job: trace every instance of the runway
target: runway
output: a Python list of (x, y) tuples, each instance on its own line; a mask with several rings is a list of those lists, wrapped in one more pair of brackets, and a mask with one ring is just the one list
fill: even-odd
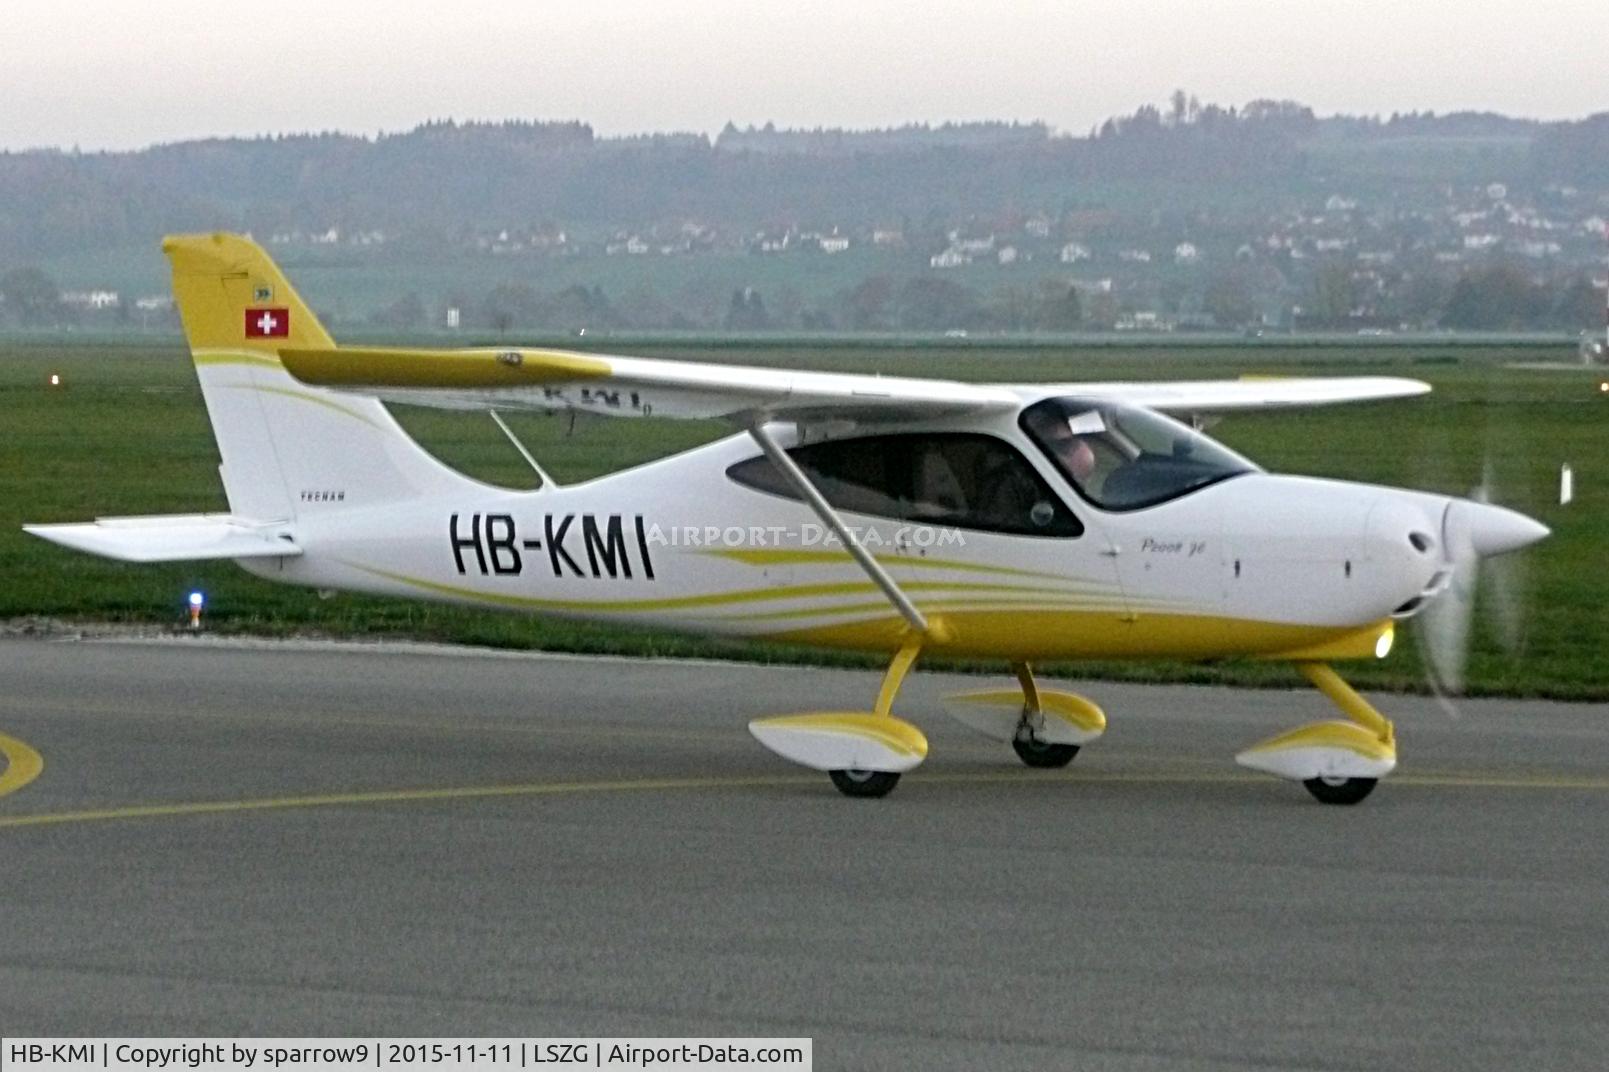
[(878, 676), (849, 671), (465, 653), (413, 647), (0, 640), (0, 1028), (6, 1035), (811, 1035), (818, 1069), (1602, 1068), (1609, 1031), (1609, 707), (1471, 700), (1453, 722), (1423, 698), (1376, 698), (1397, 721), (1402, 768), (1358, 808), (1321, 807), (1298, 786), (1241, 771), (1230, 758), (1249, 742), (1332, 713), (1317, 693), (1071, 684), (1106, 708), (1111, 729), (1064, 771), (1038, 772), (941, 714), (938, 697), (989, 682), (918, 672), (896, 708), (929, 733), (931, 757), (884, 801), (856, 801), (763, 750), (744, 729), (754, 715), (869, 706)]

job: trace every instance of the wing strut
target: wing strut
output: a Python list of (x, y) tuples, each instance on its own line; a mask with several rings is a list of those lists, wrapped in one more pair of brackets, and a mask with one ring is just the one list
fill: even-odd
[(493, 420), (540, 479), (543, 489), (560, 487), (534, 458), (523, 443), (508, 426), (496, 410), (490, 408), (486, 410)]
[(926, 634), (929, 629), (927, 620), (889, 574), (859, 542), (815, 486), (789, 455), (779, 447), (761, 420), (749, 426), (749, 433), (772, 463), (806, 501), (824, 524), (841, 540), (849, 553), (918, 634)]

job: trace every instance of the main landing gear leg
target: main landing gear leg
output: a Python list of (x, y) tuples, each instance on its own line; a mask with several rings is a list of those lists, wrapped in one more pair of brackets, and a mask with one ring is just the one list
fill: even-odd
[(1012, 739), (1012, 747), (1021, 761), (1029, 767), (1047, 769), (1066, 767), (1081, 749), (1079, 744), (1057, 743), (1046, 740), (1043, 735), (1045, 722), (1041, 696), (1030, 665), (1026, 662), (1011, 664), (1023, 692), (1022, 713)]
[(833, 785), (846, 796), (865, 798), (884, 797), (896, 787), (902, 773), (920, 764), (928, 752), (927, 740), (918, 728), (892, 714), (893, 701), (923, 647), (924, 636), (913, 633), (892, 658), (872, 712), (823, 712), (752, 720), (749, 729), (761, 743), (785, 758), (828, 773)]
[(1324, 663), (1296, 663), (1297, 670), (1351, 720), (1314, 723), (1264, 741), (1240, 753), (1235, 759), (1244, 766), (1301, 782), (1317, 800), (1327, 804), (1349, 805), (1359, 803), (1371, 793), (1380, 778), (1394, 770), (1397, 760), (1393, 725)]
[[(846, 796), (875, 798), (887, 795), (897, 784), (901, 776), (900, 772), (842, 768), (829, 770), (829, 776), (836, 788)], [(920, 653), (921, 637), (912, 637), (894, 656), (885, 674), (874, 709), (874, 715), (898, 723), (892, 714), (892, 705), (905, 679)]]

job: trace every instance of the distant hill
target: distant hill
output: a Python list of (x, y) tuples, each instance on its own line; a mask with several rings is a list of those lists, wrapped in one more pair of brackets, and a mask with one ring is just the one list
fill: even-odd
[(164, 233), (221, 229), (253, 233), (321, 297), (332, 323), (383, 330), (712, 331), (1420, 330), (1445, 326), (1574, 331), (1601, 328), (1605, 238), (1609, 236), (1609, 113), (1566, 123), (1471, 112), (1319, 117), (1300, 103), (1267, 99), (1226, 108), (1180, 93), (1079, 134), (1056, 133), (1043, 123), (952, 123), (871, 130), (744, 128), (603, 138), (584, 122), (426, 123), (407, 132), (370, 137), (328, 133), (195, 141), (120, 153), (0, 152), (0, 329), (172, 330), (165, 270), (156, 242)]
[(973, 123), (872, 131), (727, 129), (714, 142), (696, 133), (601, 139), (585, 123), (428, 123), (406, 133), (373, 137), (315, 134), (189, 142), (121, 153), (38, 151), (0, 154), (0, 264), (148, 242), (167, 231), (216, 228), (274, 232), (379, 231), (421, 245), (445, 242), (458, 232), (555, 221), (582, 229), (635, 228), (679, 218), (737, 230), (782, 225), (872, 226), (937, 216), (952, 222), (1009, 209), (1054, 213), (1083, 202), (1113, 200), (1112, 186), (1136, 182), (1140, 200), (1160, 187), (1180, 187), (1197, 204), (1286, 197), (1293, 183), (1321, 183), (1334, 171), (1367, 180), (1370, 154), (1334, 150), (1401, 147), (1384, 172), (1400, 182), (1404, 155), (1426, 181), (1609, 184), (1609, 114), (1577, 123), (1546, 123), (1478, 113), (1318, 119), (1300, 105), (1257, 101), (1240, 111), (1188, 103), (1174, 113), (1148, 106), (1083, 136), (1055, 136), (1042, 124)]

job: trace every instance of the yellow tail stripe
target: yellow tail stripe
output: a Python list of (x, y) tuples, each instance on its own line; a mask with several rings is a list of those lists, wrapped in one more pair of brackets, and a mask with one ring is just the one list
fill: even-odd
[(269, 368), (278, 371), (283, 371), (283, 367), (277, 359), (256, 355), (226, 351), (196, 351), (193, 355), (193, 364), (200, 366), (249, 366)]

